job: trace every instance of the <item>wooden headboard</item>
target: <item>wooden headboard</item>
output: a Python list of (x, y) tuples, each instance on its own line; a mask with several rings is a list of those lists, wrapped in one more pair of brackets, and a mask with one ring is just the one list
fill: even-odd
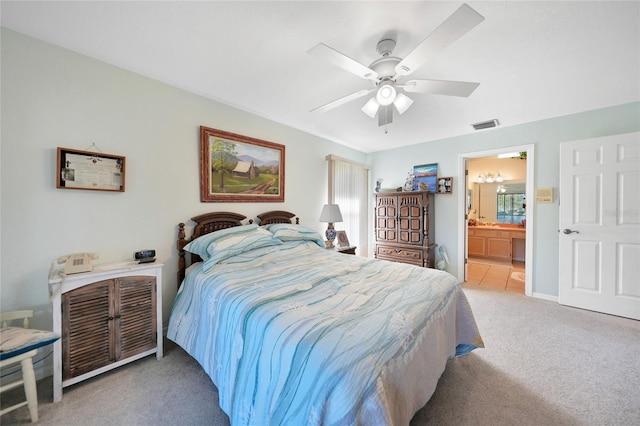
[[(296, 215), (286, 211), (271, 211), (257, 215), (259, 221), (259, 225), (261, 226), (269, 224), (282, 223), (292, 223), (291, 219)], [(299, 224), (299, 219), (297, 216), (295, 219), (295, 224)]]
[[(184, 223), (178, 223), (178, 238), (177, 242), (178, 256), (178, 269), (177, 278), (179, 287), (184, 279), (187, 266), (186, 252), (184, 248), (189, 242), (201, 236), (212, 232), (245, 224), (246, 216), (231, 212), (212, 212), (193, 217), (191, 221), (195, 222), (196, 224), (189, 239), (186, 238)], [(296, 215), (286, 211), (270, 211), (257, 215), (260, 226), (276, 223), (293, 223), (292, 219)], [(198, 255), (190, 253), (189, 265), (202, 260)], [(299, 218), (295, 217), (295, 224), (299, 224)], [(254, 223), (251, 219), (246, 223)]]

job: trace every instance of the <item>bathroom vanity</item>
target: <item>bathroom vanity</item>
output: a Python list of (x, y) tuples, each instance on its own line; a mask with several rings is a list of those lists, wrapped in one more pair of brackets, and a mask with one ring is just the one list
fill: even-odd
[(488, 226), (468, 226), (468, 256), (482, 258), (511, 262), (514, 260), (521, 261), (525, 261), (525, 242), (526, 228), (522, 227)]

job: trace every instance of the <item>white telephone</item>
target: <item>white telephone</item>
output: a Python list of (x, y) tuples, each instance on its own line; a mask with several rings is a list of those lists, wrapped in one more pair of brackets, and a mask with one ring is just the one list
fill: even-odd
[(64, 274), (72, 274), (92, 271), (93, 267), (92, 264), (92, 260), (98, 259), (99, 255), (96, 253), (78, 253), (59, 257), (56, 262), (59, 264), (65, 263)]

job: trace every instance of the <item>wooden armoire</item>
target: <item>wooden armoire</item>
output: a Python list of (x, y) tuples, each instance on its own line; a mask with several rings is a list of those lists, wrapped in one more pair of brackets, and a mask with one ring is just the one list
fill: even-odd
[(435, 239), (434, 194), (426, 191), (418, 191), (414, 192), (375, 193), (374, 232), (376, 241), (375, 258), (433, 268), (435, 260)]

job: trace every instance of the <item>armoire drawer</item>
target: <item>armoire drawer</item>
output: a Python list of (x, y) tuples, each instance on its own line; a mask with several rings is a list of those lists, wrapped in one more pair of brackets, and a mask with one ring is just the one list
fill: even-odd
[(425, 251), (422, 249), (414, 249), (394, 246), (376, 245), (376, 258), (406, 263), (410, 263), (422, 266), (425, 260)]

